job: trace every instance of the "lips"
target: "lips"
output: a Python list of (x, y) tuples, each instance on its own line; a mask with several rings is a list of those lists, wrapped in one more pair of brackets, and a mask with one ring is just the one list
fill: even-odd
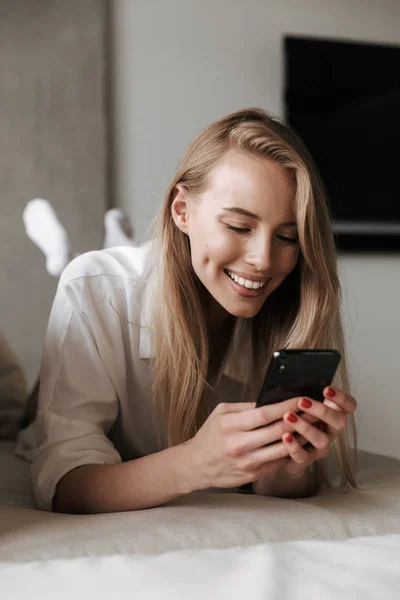
[(229, 281), (231, 286), (237, 294), (243, 298), (257, 298), (265, 294), (266, 283), (270, 282), (270, 279), (266, 280), (262, 287), (254, 288), (249, 288), (236, 282), (235, 280), (231, 278), (231, 277), (226, 270), (225, 274)]
[(262, 288), (268, 280), (267, 278), (261, 278), (258, 276), (248, 276), (241, 273), (231, 271), (226, 268), (225, 272), (232, 281), (241, 286), (247, 289), (253, 290), (257, 290)]

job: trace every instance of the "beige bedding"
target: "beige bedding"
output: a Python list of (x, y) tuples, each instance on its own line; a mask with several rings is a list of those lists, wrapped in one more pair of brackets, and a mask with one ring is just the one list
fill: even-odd
[(296, 540), (339, 540), (357, 537), (400, 533), (400, 461), (360, 451), (359, 462), (359, 481), (363, 489), (345, 493), (328, 490), (313, 498), (296, 500), (269, 498), (241, 494), (197, 493), (182, 497), (163, 506), (134, 512), (97, 515), (69, 515), (41, 512), (35, 508), (29, 478), (29, 465), (13, 455), (13, 443), (3, 440), (0, 444), (0, 561), (24, 561), (42, 559), (138, 553), (156, 554), (176, 550), (194, 550), (204, 548), (224, 548)]

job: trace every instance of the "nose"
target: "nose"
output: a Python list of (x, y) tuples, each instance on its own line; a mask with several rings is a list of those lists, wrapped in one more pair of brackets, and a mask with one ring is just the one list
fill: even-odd
[(260, 236), (253, 240), (248, 249), (246, 260), (247, 264), (253, 267), (258, 271), (267, 274), (271, 269), (273, 262), (273, 247), (272, 240), (263, 236)]

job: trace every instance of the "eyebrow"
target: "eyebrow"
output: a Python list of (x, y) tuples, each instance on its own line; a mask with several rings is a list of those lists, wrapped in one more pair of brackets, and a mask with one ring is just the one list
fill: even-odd
[[(242, 208), (236, 207), (227, 207), (222, 209), (225, 211), (231, 213), (235, 213), (252, 218), (258, 221), (261, 221), (261, 217), (253, 213)], [(287, 226), (296, 227), (297, 225), (296, 221), (289, 221), (291, 222), (286, 222), (279, 225), (281, 226)]]

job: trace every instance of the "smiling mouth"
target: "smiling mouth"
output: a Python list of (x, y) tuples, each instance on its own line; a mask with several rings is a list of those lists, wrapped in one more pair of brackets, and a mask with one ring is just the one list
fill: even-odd
[(230, 270), (226, 269), (224, 271), (229, 278), (234, 282), (240, 286), (247, 290), (252, 290), (257, 291), (264, 287), (266, 282), (270, 280), (266, 279), (261, 281), (254, 281), (240, 277)]

